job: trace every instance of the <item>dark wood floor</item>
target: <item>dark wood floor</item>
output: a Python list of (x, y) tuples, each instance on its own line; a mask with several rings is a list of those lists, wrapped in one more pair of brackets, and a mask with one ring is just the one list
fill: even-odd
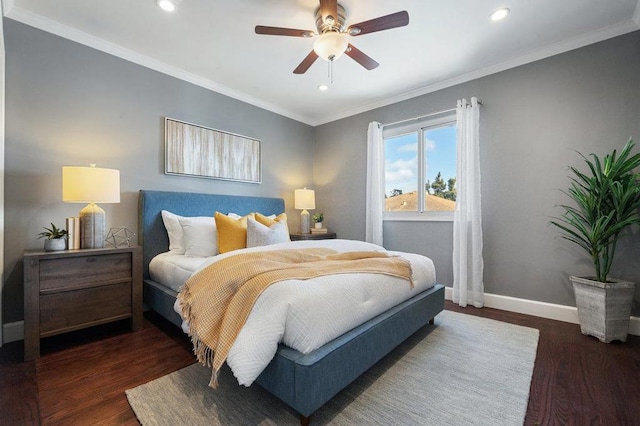
[[(38, 361), (22, 362), (22, 342), (9, 343), (0, 349), (0, 425), (70, 425), (137, 425), (137, 421), (127, 402), (124, 391), (194, 363), (190, 343), (177, 328), (151, 313), (146, 313), (143, 331), (131, 333), (124, 322), (46, 339), (42, 343), (43, 354)], [(540, 337), (525, 425), (640, 425), (640, 337), (630, 336), (626, 343), (602, 344), (594, 338), (581, 335), (577, 325), (559, 322), (491, 309), (460, 308), (447, 301), (447, 309), (540, 329)]]

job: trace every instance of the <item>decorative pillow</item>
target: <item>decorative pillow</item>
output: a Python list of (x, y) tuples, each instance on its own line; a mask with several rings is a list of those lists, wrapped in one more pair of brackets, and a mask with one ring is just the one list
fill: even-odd
[(182, 217), (165, 210), (162, 210), (161, 213), (163, 222), (168, 234), (169, 242), (169, 250), (176, 254), (184, 254), (185, 250), (183, 242), (183, 232), (182, 227), (179, 222), (179, 218)]
[(211, 217), (179, 217), (179, 222), (182, 228), (183, 234), (183, 242), (186, 256), (199, 257), (208, 257), (218, 254), (217, 245), (217, 240), (216, 221)]
[(247, 247), (254, 247), (267, 245), (290, 241), (289, 234), (286, 222), (281, 221), (275, 222), (270, 226), (265, 225), (252, 218), (248, 218), (247, 223)]
[(269, 226), (270, 226), (277, 222), (282, 222), (287, 223), (287, 218), (286, 213), (281, 213), (281, 214), (277, 216), (275, 215), (265, 216), (259, 213), (255, 213), (255, 220), (264, 225)]
[(238, 220), (242, 218), (242, 216), (237, 214), (233, 212), (230, 212), (226, 215), (229, 217), (235, 220)]
[(254, 214), (252, 213), (239, 219), (234, 219), (216, 211), (215, 213), (215, 220), (218, 236), (218, 249), (219, 253), (224, 253), (242, 248), (246, 248), (247, 238), (247, 218), (254, 218)]

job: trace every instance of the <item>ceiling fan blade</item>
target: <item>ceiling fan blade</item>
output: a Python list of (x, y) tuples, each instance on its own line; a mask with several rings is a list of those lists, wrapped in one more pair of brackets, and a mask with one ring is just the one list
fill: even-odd
[(288, 36), (299, 37), (311, 37), (315, 34), (313, 31), (296, 29), (284, 28), (277, 27), (261, 26), (259, 25), (255, 27), (255, 34), (268, 35)]
[(338, 18), (338, 7), (337, 0), (320, 0), (320, 9), (323, 21), (324, 22), (330, 25), (334, 24), (326, 21), (327, 16), (331, 15), (335, 23)]
[(355, 36), (376, 32), (408, 25), (409, 21), (409, 16), (407, 11), (402, 11), (370, 20), (349, 26), (347, 31), (350, 35)]
[(379, 63), (378, 63), (370, 57), (358, 49), (353, 46), (352, 44), (348, 44), (347, 51), (346, 49), (345, 54), (352, 58), (361, 65), (368, 70), (372, 70), (379, 66)]
[(298, 66), (293, 72), (295, 74), (304, 74), (314, 62), (318, 59), (318, 55), (312, 50)]

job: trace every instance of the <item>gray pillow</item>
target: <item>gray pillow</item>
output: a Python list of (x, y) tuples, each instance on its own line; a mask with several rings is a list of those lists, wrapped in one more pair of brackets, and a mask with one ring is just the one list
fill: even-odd
[(288, 230), (286, 222), (277, 222), (269, 227), (264, 225), (249, 217), (247, 220), (247, 248), (262, 246), (290, 241)]

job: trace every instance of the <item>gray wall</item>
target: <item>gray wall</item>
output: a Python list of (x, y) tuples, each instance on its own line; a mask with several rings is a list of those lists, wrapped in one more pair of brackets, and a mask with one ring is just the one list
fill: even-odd
[[(580, 165), (581, 160), (574, 150), (604, 154), (621, 147), (631, 136), (640, 146), (640, 31), (626, 35), (456, 86), (320, 126), (316, 130), (316, 143), (314, 149), (314, 181), (319, 201), (317, 208), (324, 212), (330, 226), (342, 237), (364, 239), (366, 160), (366, 132), (369, 121), (387, 123), (454, 107), (458, 98), (477, 96), (484, 102), (481, 112), (481, 153), (485, 292), (545, 302), (576, 306), (567, 275), (589, 275), (592, 271), (589, 261), (579, 249), (560, 239), (548, 224), (550, 216), (560, 213), (553, 206), (566, 200), (559, 190), (567, 186), (567, 165)], [(433, 257), (439, 281), (451, 286), (452, 222), (386, 222), (384, 228), (385, 245), (388, 249), (414, 251)], [(635, 229), (635, 235), (622, 243), (611, 275), (640, 282), (640, 233)]]
[[(101, 204), (106, 211), (108, 227), (125, 226), (137, 232), (137, 202), (139, 189), (149, 189), (281, 197), (285, 199), (293, 230), (298, 227), (299, 213), (293, 209), (293, 189), (312, 184), (312, 156), (314, 129), (306, 125), (27, 26), (5, 18), (6, 72), (5, 264), (3, 288), (3, 323), (21, 320), (23, 315), (22, 254), (25, 249), (42, 248), (43, 242), (35, 237), (50, 221), (63, 227), (65, 217), (77, 215), (83, 205), (61, 203), (61, 167), (65, 165), (86, 165), (96, 162), (98, 166), (119, 169), (121, 174), (121, 204)], [(263, 183), (259, 185), (206, 179), (171, 176), (164, 175), (164, 116), (260, 139), (262, 143)]]
[[(581, 163), (574, 151), (605, 153), (622, 146), (631, 135), (640, 144), (640, 31), (507, 71), (314, 128), (10, 20), (5, 20), (6, 78), (5, 265), (3, 285), (3, 323), (22, 320), (22, 251), (43, 246), (36, 234), (51, 221), (62, 225), (65, 217), (77, 215), (82, 205), (61, 203), (61, 166), (93, 163), (121, 170), (122, 203), (102, 206), (107, 212), (107, 226), (125, 226), (137, 231), (137, 190), (152, 189), (284, 197), (293, 229), (297, 229), (299, 212), (292, 209), (293, 189), (308, 185), (317, 189), (317, 211), (324, 211), (327, 225), (342, 238), (364, 239), (367, 123), (374, 120), (385, 123), (453, 107), (457, 98), (477, 96), (485, 102), (481, 112), (481, 153), (485, 273), (485, 289), (490, 293), (574, 306), (573, 295), (567, 279), (569, 274), (586, 275), (592, 271), (582, 252), (559, 239), (548, 225), (549, 217), (559, 212), (553, 207), (564, 199), (559, 189), (567, 187), (566, 165)], [(257, 185), (164, 175), (163, 118), (167, 116), (263, 140), (263, 184)], [(439, 281), (451, 286), (452, 227), (450, 222), (386, 222), (384, 229), (386, 247), (421, 253), (434, 259)], [(612, 275), (640, 282), (640, 233), (623, 242)]]

